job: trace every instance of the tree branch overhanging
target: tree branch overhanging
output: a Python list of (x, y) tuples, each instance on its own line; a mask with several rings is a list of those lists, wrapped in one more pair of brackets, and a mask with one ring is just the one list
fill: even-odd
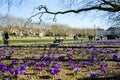
[(41, 15), (46, 14), (52, 14), (56, 16), (53, 18), (53, 22), (54, 21), (57, 14), (61, 14), (72, 13), (79, 13), (84, 11), (97, 10), (111, 12), (119, 12), (120, 10), (120, 6), (114, 8), (112, 7), (107, 7), (109, 8), (105, 7), (100, 6), (102, 5), (98, 6), (94, 6), (85, 8), (83, 8), (76, 10), (71, 10), (61, 11), (55, 12), (49, 11), (47, 7), (42, 5), (40, 5), (40, 6), (35, 9), (37, 9), (41, 12), (39, 12), (31, 16), (28, 20), (29, 20), (34, 17), (40, 14), (40, 17), (39, 16), (40, 20), (42, 16)]
[(104, 2), (104, 4), (107, 4), (115, 8), (116, 7), (120, 5), (114, 4), (112, 2), (105, 0), (100, 0)]
[(39, 12), (41, 13), (55, 14), (61, 14), (72, 13), (70, 12), (75, 13), (77, 13), (85, 11), (96, 10), (106, 11), (111, 12), (116, 12), (120, 11), (120, 6), (114, 8), (110, 7), (112, 8), (108, 8), (99, 6), (94, 6), (86, 8), (82, 8), (77, 10), (73, 10), (61, 11), (56, 12), (48, 11), (47, 7), (45, 6), (43, 6), (39, 8), (39, 11), (43, 10), (44, 8), (44, 12)]
[(110, 0), (99, 0), (101, 1), (97, 0), (99, 1), (99, 4), (90, 3), (94, 5), (84, 7), (77, 9), (72, 9), (63, 11), (59, 11), (55, 12), (51, 11), (48, 10), (47, 6), (41, 5), (34, 9), (40, 10), (39, 11), (39, 12), (31, 16), (28, 20), (30, 20), (34, 17), (38, 15), (40, 15), (39, 19), (40, 19), (41, 22), (42, 20), (43, 13), (44, 14), (51, 14), (55, 16), (52, 18), (54, 22), (58, 21), (56, 19), (56, 15), (61, 14), (74, 13), (78, 13), (82, 12), (95, 10), (108, 12), (111, 13), (116, 13), (120, 12), (120, 6), (117, 1), (117, 3), (110, 2), (112, 1)]

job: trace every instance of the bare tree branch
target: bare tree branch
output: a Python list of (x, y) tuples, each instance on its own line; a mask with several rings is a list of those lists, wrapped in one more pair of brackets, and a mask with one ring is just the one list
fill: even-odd
[(111, 4), (113, 3), (105, 0), (100, 0), (102, 1), (106, 4), (107, 4), (115, 8), (116, 7), (120, 5), (115, 4)]
[[(96, 10), (101, 11), (108, 12), (112, 14), (113, 13), (117, 13), (117, 16), (118, 15), (120, 15), (120, 14), (118, 14), (118, 12), (120, 12), (120, 6), (119, 2), (120, 4), (119, 0), (118, 1), (114, 0), (95, 0), (97, 1), (91, 0), (92, 1), (87, 1), (88, 4), (89, 2), (89, 6), (87, 3), (86, 6), (81, 7), (77, 9), (71, 9), (63, 11), (55, 11), (57, 12), (49, 11), (47, 7), (48, 6), (41, 5), (34, 9), (40, 10), (39, 11), (39, 12), (31, 16), (28, 20), (29, 20), (38, 15), (40, 15), (39, 19), (41, 20), (39, 21), (42, 21), (41, 16), (42, 18), (41, 13), (42, 15), (45, 14), (50, 14), (54, 15), (53, 20), (54, 21), (56, 21), (56, 15), (61, 14), (74, 13), (78, 13), (87, 11)], [(72, 3), (74, 2), (74, 4), (76, 0), (69, 0), (72, 2), (69, 2), (69, 3), (73, 2)], [(70, 4), (68, 5), (73, 5), (71, 4)], [(116, 17), (116, 15), (114, 16)]]
[[(101, 6), (93, 6), (94, 7), (82, 8), (82, 9), (78, 9), (78, 10), (67, 10), (67, 11), (58, 11), (58, 12), (52, 12), (52, 11), (48, 11), (47, 7), (46, 6), (40, 6), (39, 8), (35, 8), (40, 10), (40, 12), (37, 13), (29, 18), (30, 19), (33, 17), (37, 16), (38, 14), (48, 13), (48, 14), (54, 14), (57, 15), (57, 14), (66, 14), (66, 13), (79, 13), (83, 11), (89, 11), (89, 10), (102, 10), (102, 11), (108, 11), (108, 12), (117, 12), (120, 11), (120, 6), (115, 8), (106, 8), (106, 7), (101, 7)], [(43, 9), (44, 11), (42, 11)], [(42, 11), (42, 12), (41, 11)]]
[[(62, 12), (62, 11), (58, 11), (58, 12), (51, 12), (51, 11), (48, 11), (48, 9), (46, 7), (43, 7), (40, 9), (39, 10), (44, 9), (45, 11), (44, 13), (49, 13), (49, 14), (66, 14), (66, 13), (71, 13), (72, 12), (72, 13), (78, 13), (83, 11), (89, 11), (89, 10), (102, 10), (102, 11), (117, 12), (120, 11), (120, 6), (115, 8), (105, 8), (105, 7), (101, 7), (101, 6), (93, 6), (93, 7), (89, 7), (89, 8), (82, 8), (82, 9), (78, 9), (78, 10), (67, 10), (67, 11), (64, 11)], [(43, 12), (42, 13), (43, 13)]]

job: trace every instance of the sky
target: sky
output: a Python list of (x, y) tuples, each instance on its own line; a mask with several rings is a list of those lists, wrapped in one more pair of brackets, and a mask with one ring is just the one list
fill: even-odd
[[(106, 21), (104, 20), (102, 19), (104, 18), (98, 17), (90, 17), (96, 14), (93, 13), (95, 12), (91, 13), (87, 12), (87, 14), (82, 13), (78, 14), (77, 15), (73, 13), (60, 15), (57, 15), (57, 22), (53, 22), (52, 20), (44, 20), (45, 22), (58, 23), (67, 25), (74, 28), (97, 28), (99, 28), (97, 27), (106, 29), (110, 26), (106, 25)], [(12, 6), (10, 10), (9, 14), (16, 17), (21, 17), (26, 19), (30, 17), (39, 11), (35, 10), (33, 13), (34, 8), (37, 7), (42, 4), (42, 5), (46, 5), (50, 11), (56, 11), (65, 10), (65, 9), (62, 5), (58, 0), (27, 0), (23, 3), (21, 4), (23, 5), (17, 6)], [(7, 5), (6, 7), (5, 5), (0, 8), (0, 13), (5, 14), (7, 13)], [(39, 21), (39, 16), (37, 16), (33, 18), (32, 21), (35, 22)], [(52, 16), (53, 15), (45, 15), (45, 17), (42, 17), (43, 19), (47, 17), (48, 18)]]

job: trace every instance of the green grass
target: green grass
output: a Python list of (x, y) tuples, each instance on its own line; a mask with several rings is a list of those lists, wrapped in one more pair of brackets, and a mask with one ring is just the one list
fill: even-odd
[[(41, 37), (43, 38), (36, 37), (32, 37), (20, 38), (10, 37), (9, 42), (10, 44), (23, 43), (32, 43), (45, 42), (53, 42), (54, 41), (54, 37)], [(64, 39), (64, 41), (74, 41), (73, 37), (66, 37), (68, 38)], [(3, 41), (1, 37), (0, 40), (0, 44), (3, 44)], [(80, 41), (81, 39), (84, 40), (89, 40), (86, 38), (79, 38)]]

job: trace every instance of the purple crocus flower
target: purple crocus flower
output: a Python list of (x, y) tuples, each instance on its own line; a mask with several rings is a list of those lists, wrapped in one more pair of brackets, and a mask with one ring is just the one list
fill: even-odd
[(112, 53), (118, 53), (120, 51), (118, 50), (112, 50)]
[(104, 68), (99, 69), (102, 71), (100, 72), (106, 73), (106, 69)]
[(59, 59), (61, 61), (65, 59), (65, 57), (63, 56), (59, 56), (58, 60)]
[(20, 74), (26, 75), (24, 74), (26, 74), (26, 71), (24, 70), (20, 70)]
[(20, 64), (20, 68), (23, 69), (28, 69), (30, 67), (26, 66), (28, 65)]
[(5, 58), (0, 58), (0, 61), (3, 61), (4, 59)]
[(93, 58), (90, 59), (91, 61), (98, 62), (98, 59), (93, 57)]
[(60, 72), (60, 69), (55, 69), (53, 70), (57, 73), (56, 74)]
[(12, 60), (11, 66), (12, 65), (13, 67), (16, 63), (17, 65), (17, 60)]
[(75, 67), (79, 67), (79, 64), (74, 64)]
[(106, 48), (106, 53), (110, 53), (111, 49), (110, 48)]
[(117, 55), (113, 55), (112, 58), (114, 60), (118, 60), (118, 56)]
[(9, 69), (5, 66), (3, 67), (2, 68), (2, 72), (4, 72), (8, 70)]
[(105, 51), (104, 48), (101, 48), (100, 51), (100, 53), (103, 53)]
[(80, 54), (82, 53), (82, 50), (81, 50), (77, 53)]
[(55, 59), (53, 55), (48, 55), (47, 60), (48, 58), (49, 63), (50, 62)]
[(25, 76), (26, 72), (25, 70), (16, 69), (15, 72), (15, 74), (24, 74)]
[(90, 49), (86, 49), (86, 54), (88, 54), (92, 51)]
[(74, 65), (73, 61), (71, 61), (69, 62), (70, 66), (70, 67), (74, 67)]
[(29, 61), (26, 59), (24, 59), (23, 62), (26, 63)]
[(63, 80), (60, 78), (56, 79), (54, 80)]
[(103, 56), (101, 56), (99, 60), (99, 61), (103, 61), (102, 62), (106, 60), (107, 59)]
[(30, 79), (32, 79), (32, 76), (28, 75), (27, 77)]
[(16, 69), (15, 72), (15, 74), (20, 74), (20, 69)]
[(74, 54), (78, 51), (74, 50), (73, 49), (72, 54)]
[(46, 58), (43, 54), (41, 57), (40, 55), (40, 59), (41, 61), (46, 60)]
[(106, 63), (107, 64), (103, 63), (99, 66), (103, 67), (107, 67), (109, 65)]
[(46, 67), (47, 65), (47, 63), (46, 62), (43, 62), (42, 61), (41, 66)]
[(2, 76), (4, 76), (4, 72), (2, 70)]
[(6, 80), (4, 77), (2, 80)]
[(17, 62), (20, 62), (21, 58), (17, 58)]
[(72, 57), (73, 55), (71, 51), (66, 53), (68, 54), (67, 55)]
[(54, 60), (54, 55), (48, 55), (48, 59), (53, 60)]
[(88, 66), (92, 64), (89, 62), (83, 61), (83, 63), (82, 61), (83, 65), (84, 65)]
[(33, 69), (41, 72), (42, 70), (42, 68), (40, 67), (36, 67)]
[(7, 59), (11, 59), (11, 56), (7, 55), (4, 57)]
[(90, 72), (91, 77), (95, 78), (96, 77), (100, 76), (100, 74), (96, 72)]
[(50, 70), (50, 72), (53, 76), (54, 75), (56, 74), (55, 70)]
[(54, 75), (60, 72), (60, 70), (58, 69), (54, 69), (50, 70), (50, 72), (53, 76)]
[(1, 70), (4, 66), (5, 67), (7, 66), (3, 63), (0, 64), (0, 68)]
[(54, 69), (60, 69), (61, 68), (60, 64), (56, 64), (54, 67)]
[(34, 61), (30, 62), (30, 65), (35, 65), (36, 63), (37, 62)]
[(57, 54), (58, 52), (58, 54), (62, 54), (62, 52), (58, 50)]
[(120, 62), (117, 62), (117, 64), (120, 68)]
[(14, 74), (15, 71), (11, 68), (8, 68), (8, 71), (12, 74)]
[(96, 55), (96, 57), (99, 53), (97, 49), (95, 47), (93, 50), (93, 56)]
[(68, 60), (73, 60), (72, 57), (73, 56), (68, 56)]
[(72, 70), (76, 73), (79, 73), (81, 70), (81, 68), (77, 67)]
[(8, 78), (8, 80), (12, 80), (12, 78)]

